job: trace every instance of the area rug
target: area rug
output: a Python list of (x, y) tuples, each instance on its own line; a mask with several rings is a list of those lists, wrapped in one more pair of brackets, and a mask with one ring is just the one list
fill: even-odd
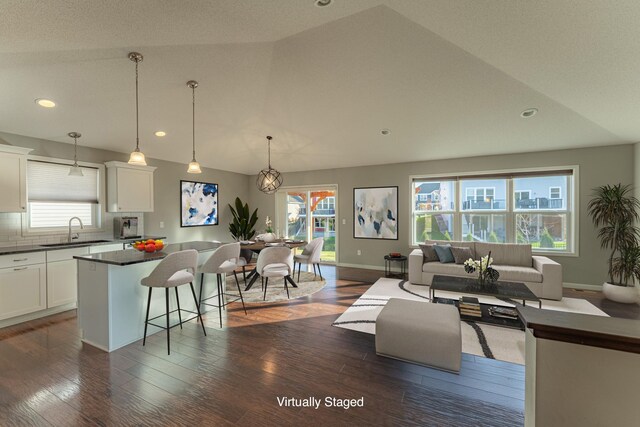
[[(263, 291), (261, 288), (261, 282), (259, 277), (249, 291), (244, 291), (245, 285), (241, 272), (238, 277), (244, 300), (245, 303), (256, 303), (273, 302), (287, 300), (287, 294), (283, 283), (283, 279), (270, 278), (267, 288), (266, 300), (263, 300)], [(289, 292), (289, 299), (294, 299), (304, 297), (316, 293), (326, 286), (326, 280), (321, 280), (320, 277), (308, 272), (301, 272), (299, 282), (297, 279), (297, 272), (295, 276), (294, 280), (299, 287), (295, 288), (288, 284)], [(226, 289), (229, 294), (237, 294), (237, 289), (235, 280), (232, 276), (228, 276), (226, 280)]]
[[(332, 324), (335, 326), (371, 334), (375, 334), (375, 321), (382, 308), (390, 298), (399, 298), (429, 302), (429, 286), (415, 285), (403, 280), (382, 278), (375, 283)], [(524, 343), (525, 333), (521, 330), (477, 323), (470, 321), (462, 321), (462, 352), (475, 355), (524, 365)], [(564, 298), (560, 301), (553, 301), (543, 300), (542, 305), (543, 309), (607, 316), (608, 315), (584, 299)], [(477, 296), (481, 303), (503, 306), (514, 306), (507, 302), (491, 297)], [(462, 294), (441, 291), (437, 291), (436, 297), (458, 299)], [(530, 302), (526, 304), (537, 307), (537, 303)]]

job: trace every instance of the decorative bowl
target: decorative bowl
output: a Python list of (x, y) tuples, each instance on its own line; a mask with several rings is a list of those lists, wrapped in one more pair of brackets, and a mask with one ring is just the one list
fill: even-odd
[(145, 241), (137, 241), (130, 244), (133, 248), (141, 252), (154, 253), (162, 250), (165, 246), (163, 240), (157, 240), (149, 239)]

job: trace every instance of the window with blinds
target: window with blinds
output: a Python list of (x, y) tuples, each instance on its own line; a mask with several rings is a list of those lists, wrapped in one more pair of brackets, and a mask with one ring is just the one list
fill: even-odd
[(84, 227), (97, 227), (97, 221), (99, 197), (99, 169), (90, 167), (81, 167), (84, 176), (69, 176), (70, 165), (43, 161), (29, 160), (27, 164), (27, 190), (29, 206), (28, 216), (30, 229), (47, 229), (68, 227), (69, 219), (75, 216), (82, 220)]
[(457, 176), (427, 177), (415, 177), (412, 181), (413, 198), (412, 203), (413, 224), (412, 245), (427, 240), (442, 240), (492, 242), (530, 243), (535, 252), (574, 253), (575, 219), (575, 191), (574, 170), (569, 167), (555, 170), (518, 171), (495, 174), (476, 173)]

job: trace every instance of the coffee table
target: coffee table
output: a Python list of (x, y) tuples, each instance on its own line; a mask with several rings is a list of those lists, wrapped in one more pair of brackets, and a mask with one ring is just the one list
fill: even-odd
[[(438, 275), (434, 275), (429, 291), (429, 295), (433, 303), (440, 302), (457, 304), (458, 302), (453, 300), (441, 301), (447, 299), (436, 297), (435, 291), (439, 290), (460, 293), (511, 299), (522, 300), (523, 304), (527, 301), (538, 302), (539, 309), (541, 306), (541, 301), (524, 283), (516, 282), (499, 281), (493, 284), (489, 284), (479, 285), (475, 277), (461, 277)], [(465, 317), (466, 319), (505, 326), (521, 328), (521, 323), (519, 319), (512, 319), (499, 318), (491, 316), (488, 311), (492, 304), (481, 304), (482, 318)]]

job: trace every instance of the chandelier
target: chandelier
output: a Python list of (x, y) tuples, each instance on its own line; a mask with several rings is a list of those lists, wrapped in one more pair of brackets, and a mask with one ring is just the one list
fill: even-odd
[(267, 136), (268, 148), (268, 167), (259, 171), (256, 183), (259, 190), (266, 194), (271, 194), (275, 193), (278, 188), (282, 185), (283, 181), (282, 176), (280, 172), (272, 168), (270, 162), (270, 143), (272, 139), (272, 136)]

